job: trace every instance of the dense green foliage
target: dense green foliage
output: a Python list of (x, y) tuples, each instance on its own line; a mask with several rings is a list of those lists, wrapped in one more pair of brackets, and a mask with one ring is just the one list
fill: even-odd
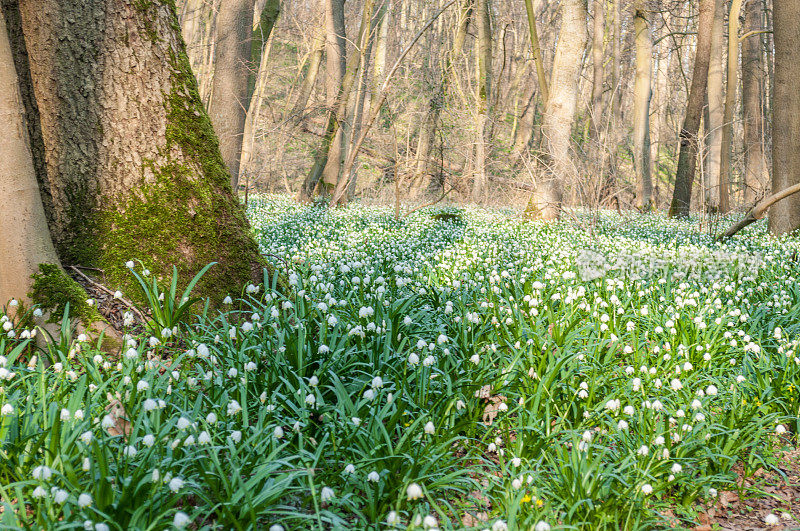
[[(668, 221), (659, 216), (585, 215), (565, 224), (526, 223), (504, 212), (466, 210), (456, 219), (435, 219), (425, 210), (397, 222), (389, 209), (354, 206), (335, 212), (295, 205), (282, 196), (253, 199), (249, 213), (265, 256), (288, 278), (289, 290), (275, 290), (275, 278), (245, 289), (219, 312), (204, 312), (158, 336), (129, 337), (119, 359), (108, 358), (65, 329), (60, 342), (34, 360), (19, 358), (24, 342), (10, 323), (0, 344), (3, 385), (0, 390), (0, 497), (5, 508), (0, 525), (63, 528), (87, 525), (86, 529), (148, 529), (173, 525), (223, 529), (464, 528), (469, 520), (482, 529), (639, 529), (661, 525), (659, 510), (667, 505), (680, 509), (732, 486), (732, 465), (769, 466), (774, 451), (798, 430), (800, 360), (795, 353), (800, 330), (799, 266), (789, 258), (800, 246), (797, 239), (773, 240), (753, 230), (744, 238), (720, 245), (691, 222)], [(16, 513), (23, 499), (29, 511)]]

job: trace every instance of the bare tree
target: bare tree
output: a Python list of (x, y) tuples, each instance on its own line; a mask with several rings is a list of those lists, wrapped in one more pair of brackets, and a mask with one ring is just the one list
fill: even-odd
[(680, 146), (673, 197), (669, 212), (670, 216), (676, 216), (681, 217), (688, 216), (689, 212), (698, 152), (698, 135), (706, 93), (711, 46), (711, 38), (715, 9), (715, 0), (699, 0), (700, 11), (697, 29), (697, 41), (691, 87), (689, 93), (685, 116), (680, 135)]
[(476, 159), (475, 164), (476, 168), (472, 194), (472, 200), (479, 203), (486, 200), (488, 192), (488, 161), (491, 150), (491, 135), (493, 75), (492, 68), (493, 53), (492, 48), (492, 33), (490, 13), (490, 0), (476, 0), (476, 10), (475, 15), (478, 40), (476, 50), (478, 67), (477, 102)]
[(633, 155), (635, 176), (637, 183), (639, 206), (642, 210), (650, 210), (652, 206), (652, 183), (650, 157), (650, 104), (652, 96), (652, 60), (653, 46), (649, 20), (644, 0), (637, 0), (634, 7), (634, 23), (636, 54), (636, 67), (634, 91), (634, 118), (633, 135), (634, 151)]
[(209, 114), (219, 139), (220, 150), (231, 177), (231, 184), (235, 192), (238, 188), (240, 163), (247, 112), (249, 106), (248, 89), (248, 82), (250, 75), (251, 44), (253, 15), (253, 0), (225, 0), (220, 7), (217, 22), (217, 38), (214, 65), (213, 87), (209, 109)]
[(550, 85), (550, 95), (545, 108), (542, 127), (545, 150), (543, 165), (544, 173), (537, 182), (537, 191), (532, 196), (527, 209), (527, 215), (544, 219), (555, 219), (559, 217), (562, 205), (564, 183), (574, 172), (573, 162), (570, 157), (571, 133), (578, 102), (578, 89), (588, 37), (587, 26), (587, 0), (563, 0), (562, 5), (562, 21)]
[(745, 7), (745, 34), (751, 35), (742, 39), (742, 85), (744, 152), (744, 202), (751, 204), (770, 180), (764, 148), (764, 116), (762, 102), (764, 98), (764, 62), (761, 38), (763, 29), (763, 16), (764, 0), (749, 0)]

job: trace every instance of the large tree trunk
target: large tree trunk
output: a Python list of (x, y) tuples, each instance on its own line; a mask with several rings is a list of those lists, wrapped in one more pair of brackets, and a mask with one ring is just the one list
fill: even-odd
[[(764, 72), (761, 34), (756, 34), (744, 39), (742, 45), (742, 83), (744, 154), (745, 173), (744, 178), (744, 199), (746, 204), (752, 204), (758, 195), (765, 190), (769, 178), (763, 143), (764, 125), (762, 100), (763, 96)], [(762, 31), (763, 0), (748, 0), (745, 9), (745, 32)]]
[(550, 94), (544, 113), (542, 127), (545, 149), (544, 172), (540, 175), (536, 193), (531, 198), (527, 210), (529, 216), (544, 219), (557, 219), (560, 215), (564, 183), (576, 173), (570, 155), (571, 133), (578, 102), (578, 90), (584, 55), (588, 39), (587, 24), (587, 0), (563, 0), (562, 5), (562, 21), (550, 84)]
[(673, 216), (684, 217), (689, 215), (691, 198), (694, 181), (698, 149), (698, 135), (706, 93), (711, 46), (711, 38), (715, 8), (715, 0), (699, 0), (700, 10), (697, 33), (697, 42), (691, 87), (689, 93), (685, 117), (680, 133), (680, 145), (674, 192), (669, 214)]
[[(165, 0), (145, 3), (134, 0), (21, 0), (19, 5), (25, 41), (12, 42), (18, 53), (27, 52), (31, 87), (38, 109), (27, 105), (26, 112), (41, 124), (42, 156), (46, 163), (41, 187), (49, 191), (50, 228), (60, 259), (65, 263), (100, 267), (113, 287), (134, 288), (124, 263), (138, 258), (155, 275), (168, 276), (174, 263), (185, 280), (211, 261), (220, 263), (205, 276), (199, 289), (218, 301), (228, 293), (239, 292), (243, 284), (261, 276), (258, 249), (231, 186), (212, 126), (198, 95), (172, 3)], [(5, 0), (6, 4), (16, 8), (17, 0)]]
[(644, 1), (639, 0), (635, 5), (634, 21), (636, 56), (636, 69), (634, 91), (634, 115), (633, 134), (634, 152), (633, 157), (639, 203), (639, 207), (643, 210), (650, 210), (652, 206), (652, 182), (650, 162), (650, 104), (652, 96), (652, 58), (653, 44)]
[(249, 105), (248, 84), (251, 73), (251, 45), (253, 14), (253, 0), (224, 0), (221, 5), (217, 20), (217, 38), (214, 61), (214, 77), (209, 112), (215, 130), (219, 138), (219, 146), (224, 161), (230, 173), (232, 187), (235, 193), (238, 188), (239, 172), (245, 125)]
[[(797, 44), (800, 40), (800, 3), (787, 0), (776, 0), (773, 5), (773, 34), (775, 54), (773, 100), (773, 167), (772, 189), (774, 193), (800, 183), (800, 90), (800, 48)], [(771, 233), (778, 234), (790, 233), (800, 228), (800, 195), (795, 194), (773, 205), (769, 213), (769, 228)]]
[(725, 213), (730, 210), (729, 185), (730, 181), (733, 132), (733, 116), (738, 85), (739, 47), (739, 17), (742, 5), (742, 0), (731, 0), (728, 27), (728, 63), (725, 104), (724, 109), (722, 137), (721, 142), (721, 164), (718, 182), (720, 201), (720, 212)]
[(704, 192), (709, 211), (718, 211), (720, 207), (720, 192), (722, 129), (724, 122), (724, 59), (725, 55), (724, 40), (724, 25), (725, 13), (723, 0), (715, 0), (715, 12), (713, 25), (707, 87), (707, 106), (705, 110), (705, 141), (706, 147), (704, 172), (707, 188)]
[(491, 150), (491, 128), (493, 94), (492, 49), (492, 35), (490, 13), (490, 0), (476, 0), (476, 8), (475, 17), (478, 40), (476, 48), (478, 71), (478, 76), (476, 102), (478, 107), (477, 115), (475, 177), (473, 182), (472, 199), (477, 203), (483, 203), (488, 197), (488, 162)]
[(32, 281), (31, 276), (37, 272), (40, 264), (59, 264), (49, 231), (42, 203), (28, 137), (28, 131), (12, 53), (4, 17), (0, 11), (0, 136), (3, 140), (0, 146), (0, 235), (0, 308), (13, 299), (29, 302), (27, 297)]

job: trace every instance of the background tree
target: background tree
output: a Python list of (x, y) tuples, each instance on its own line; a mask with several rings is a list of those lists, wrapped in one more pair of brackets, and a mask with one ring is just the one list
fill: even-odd
[(648, 20), (649, 14), (646, 10), (646, 4), (644, 0), (640, 0), (635, 3), (634, 23), (636, 54), (636, 65), (634, 95), (633, 155), (634, 161), (634, 169), (638, 188), (639, 206), (642, 210), (650, 210), (652, 206), (652, 186), (650, 157), (651, 153), (650, 138), (650, 105), (652, 94), (652, 58), (653, 48), (650, 27)]
[(702, 117), (702, 111), (706, 95), (708, 70), (709, 66), (711, 46), (711, 39), (715, 9), (715, 0), (700, 0), (699, 5), (700, 11), (697, 29), (697, 41), (691, 87), (689, 93), (685, 116), (680, 135), (680, 148), (676, 172), (674, 193), (669, 212), (670, 216), (686, 217), (689, 213), (699, 145), (698, 134)]
[(744, 34), (752, 34), (742, 39), (742, 84), (744, 167), (743, 185), (744, 189), (743, 199), (746, 204), (752, 204), (756, 198), (758, 191), (763, 189), (769, 178), (767, 163), (764, 147), (764, 108), (763, 104), (765, 83), (764, 62), (764, 51), (762, 46), (763, 16), (764, 0), (748, 0), (745, 5), (745, 19)]
[(565, 0), (562, 4), (562, 19), (557, 50), (554, 59), (548, 97), (543, 118), (542, 131), (545, 148), (544, 165), (546, 174), (537, 183), (537, 191), (532, 198), (527, 210), (530, 214), (543, 219), (553, 219), (558, 217), (560, 213), (565, 182), (574, 171), (575, 167), (570, 157), (571, 129), (577, 108), (579, 84), (588, 37), (587, 26), (587, 0)]
[(252, 0), (223, 0), (220, 6), (217, 22), (217, 34), (212, 92), (209, 108), (210, 117), (219, 138), (220, 152), (231, 176), (231, 184), (234, 190), (238, 190), (239, 172), (245, 126), (249, 104), (249, 93), (248, 86), (251, 76), (253, 5)]
[[(774, 193), (800, 183), (800, 90), (800, 49), (797, 45), (800, 34), (800, 3), (783, 0), (776, 0), (773, 5), (774, 43), (775, 53), (773, 107), (777, 110), (773, 115), (773, 147), (772, 188)], [(800, 228), (800, 194), (795, 194), (773, 205), (769, 213), (769, 229), (774, 234), (790, 233)]]

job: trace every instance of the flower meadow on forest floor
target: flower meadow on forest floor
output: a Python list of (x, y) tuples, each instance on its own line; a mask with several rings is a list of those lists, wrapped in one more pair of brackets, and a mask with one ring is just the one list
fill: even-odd
[[(777, 450), (795, 440), (799, 425), (800, 264), (795, 261), (800, 239), (771, 239), (756, 228), (724, 244), (716, 243), (692, 221), (675, 222), (656, 215), (578, 214), (593, 219), (589, 230), (572, 220), (556, 224), (522, 222), (509, 212), (466, 209), (436, 220), (429, 209), (395, 221), (390, 208), (355, 205), (336, 211), (300, 206), (279, 195), (252, 198), (248, 212), (266, 257), (286, 276), (284, 290), (270, 277), (227, 298), (220, 311), (207, 311), (160, 327), (131, 328), (119, 355), (104, 354), (66, 325), (45, 351), (34, 352), (30, 330), (2, 312), (0, 344), (0, 526), (58, 529), (493, 529), (644, 529), (666, 525), (660, 511), (669, 506), (691, 527), (691, 506), (735, 487), (734, 466), (770, 468)], [(144, 280), (148, 276), (138, 262), (128, 264)]]

